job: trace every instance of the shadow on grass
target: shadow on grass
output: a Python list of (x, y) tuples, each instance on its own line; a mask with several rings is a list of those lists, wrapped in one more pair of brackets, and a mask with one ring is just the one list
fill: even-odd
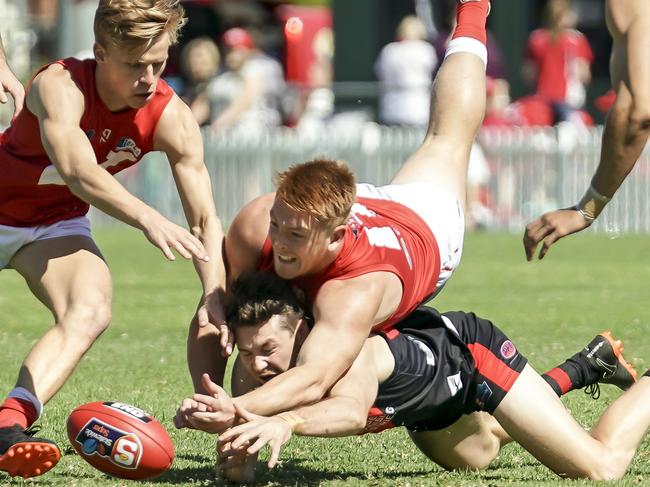
[[(369, 477), (367, 472), (348, 470), (343, 473), (335, 471), (334, 465), (331, 472), (305, 467), (302, 460), (290, 460), (284, 462), (281, 466), (269, 471), (265, 462), (258, 462), (256, 468), (256, 485), (270, 484), (274, 486), (305, 486), (309, 487), (321, 485), (324, 481), (341, 480), (357, 480), (361, 481), (378, 480), (388, 480), (400, 478), (420, 478), (427, 473), (420, 470), (416, 471), (383, 472), (378, 475)], [(190, 467), (173, 469), (158, 478), (149, 480), (152, 483), (185, 484), (193, 482), (213, 481), (214, 485), (229, 485), (228, 483), (214, 478), (214, 467), (211, 459), (197, 455), (187, 455), (188, 459), (199, 462), (205, 461), (205, 467)]]

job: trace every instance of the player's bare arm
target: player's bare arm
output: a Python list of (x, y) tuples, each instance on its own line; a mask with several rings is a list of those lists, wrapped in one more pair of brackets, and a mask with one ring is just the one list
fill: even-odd
[(269, 212), (273, 204), (275, 193), (269, 193), (256, 198), (241, 209), (229, 227), (224, 244), (225, 260), (227, 267), (228, 280), (232, 281), (245, 272), (254, 270), (261, 253), (264, 242), (268, 235), (269, 223)]
[(75, 195), (104, 212), (132, 226), (141, 229), (152, 243), (161, 249), (166, 257), (171, 260), (175, 259), (172, 248), (185, 258), (189, 258), (193, 255), (200, 259), (206, 258), (205, 250), (200, 241), (184, 229), (170, 222), (152, 208), (131, 194), (113, 177), (103, 168), (98, 165), (91, 144), (79, 125), (84, 109), (84, 97), (66, 69), (58, 65), (51, 65), (36, 77), (27, 99), (27, 107), (38, 118), (43, 145), (49, 157), (64, 181)]
[(374, 324), (379, 323), (397, 307), (402, 290), (393, 293), (396, 278), (393, 274), (378, 272), (343, 281), (335, 280), (327, 282), (319, 291), (313, 307), (315, 322), (314, 326), (299, 352), (295, 367), (266, 383), (262, 387), (235, 399), (236, 404), (256, 414), (267, 415), (274, 414), (320, 400), (352, 364), (359, 353)]
[(573, 207), (555, 210), (544, 214), (527, 225), (523, 240), (526, 256), (529, 261), (533, 259), (538, 244), (542, 243), (538, 258), (543, 258), (554, 243), (559, 239), (587, 228), (598, 217), (635, 165), (650, 135), (650, 64), (647, 58), (647, 52), (650, 47), (650, 4), (633, 0), (606, 1), (606, 15), (607, 25), (613, 40), (612, 56), (610, 62), (610, 75), (613, 89), (616, 93), (616, 101), (608, 116), (603, 134), (601, 155), (598, 167), (582, 199)]
[(201, 373), (209, 372), (215, 375), (222, 375), (221, 366), (215, 363), (216, 355), (206, 352), (203, 347), (212, 347), (214, 341), (220, 340), (221, 347), (229, 353), (232, 348), (224, 319), (222, 302), (225, 289), (225, 270), (222, 255), (223, 234), (222, 225), (215, 208), (209, 174), (204, 163), (202, 142), (199, 128), (188, 106), (174, 95), (165, 109), (157, 127), (154, 138), (154, 148), (162, 151), (167, 155), (189, 227), (193, 236), (201, 242), (209, 259), (208, 261), (194, 259), (194, 264), (202, 284), (203, 291), (188, 337), (188, 363), (195, 387), (199, 391)]
[(8, 100), (6, 93), (8, 92), (14, 99), (14, 109), (13, 116), (15, 117), (22, 108), (24, 103), (25, 93), (23, 85), (18, 81), (8, 64), (6, 59), (6, 55), (1, 37), (0, 38), (0, 103), (5, 104)]
[(219, 448), (225, 464), (232, 458), (233, 465), (241, 465), (241, 454), (256, 455), (263, 446), (268, 444), (271, 448), (271, 455), (267, 466), (272, 469), (277, 463), (282, 445), (287, 443), (293, 433), (304, 436), (332, 437), (353, 435), (363, 430), (366, 425), (368, 412), (376, 398), (379, 382), (385, 379), (391, 372), (394, 366), (394, 361), (383, 338), (375, 336), (367, 339), (359, 355), (345, 374), (331, 389), (323, 401), (270, 417), (258, 416), (237, 406), (237, 414), (247, 422), (230, 429), (219, 437)]

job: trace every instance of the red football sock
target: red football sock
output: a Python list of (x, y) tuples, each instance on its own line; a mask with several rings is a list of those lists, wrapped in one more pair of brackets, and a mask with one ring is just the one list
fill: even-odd
[(5, 400), (0, 407), (0, 427), (9, 427), (18, 424), (24, 429), (34, 423), (38, 417), (37, 411), (34, 405), (29, 401), (22, 399), (12, 397), (5, 399)]
[(457, 25), (452, 36), (452, 40), (458, 37), (469, 37), (478, 40), (485, 45), (487, 44), (486, 22), (489, 6), (489, 0), (466, 0), (464, 4), (457, 0)]

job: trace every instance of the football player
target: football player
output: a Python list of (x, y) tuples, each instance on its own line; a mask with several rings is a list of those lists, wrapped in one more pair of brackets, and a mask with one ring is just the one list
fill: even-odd
[[(417, 447), (432, 460), (447, 469), (478, 469), (487, 467), (506, 443), (515, 440), (558, 475), (570, 478), (615, 479), (623, 476), (649, 426), (650, 371), (635, 384), (637, 374), (621, 355), (621, 344), (607, 333), (598, 335), (585, 348), (548, 373), (540, 376), (503, 332), (489, 321), (465, 312), (439, 313), (432, 308), (420, 307), (389, 331), (381, 331), (366, 339), (358, 358), (322, 401), (267, 417), (254, 415), (233, 403), (229, 404), (245, 422), (219, 435), (223, 476), (232, 480), (252, 480), (257, 452), (266, 444), (271, 446), (270, 468), (276, 464), (281, 447), (293, 434), (330, 437), (377, 432), (396, 426), (405, 426)], [(291, 371), (296, 355), (309, 334), (309, 324), (299, 301), (288, 286), (270, 275), (244, 275), (235, 283), (227, 310), (228, 321), (233, 327), (240, 356), (253, 385), (258, 386)], [(572, 418), (557, 396), (558, 371), (566, 372), (564, 392), (601, 382), (614, 384), (627, 391), (608, 408), (590, 434)], [(192, 416), (209, 418), (216, 411), (223, 410), (231, 399), (206, 377), (206, 385), (213, 395), (198, 395), (184, 401), (178, 416), (192, 410)]]
[[(30, 427), (40, 415), (44, 404), (60, 389), (90, 346), (110, 323), (112, 288), (110, 272), (92, 236), (86, 213), (91, 205), (138, 229), (171, 261), (177, 254), (194, 262), (203, 290), (191, 330), (201, 325), (208, 329), (224, 326), (220, 295), (225, 285), (225, 272), (221, 256), (222, 228), (215, 210), (209, 176), (204, 164), (201, 134), (190, 110), (161, 78), (170, 49), (186, 19), (179, 0), (100, 0), (95, 17), (94, 59), (81, 61), (73, 58), (58, 60), (40, 69), (28, 87), (25, 106), (0, 138), (0, 268), (12, 268), (23, 276), (32, 292), (53, 313), (54, 325), (35, 343), (19, 370), (17, 382), (0, 407), (0, 470), (26, 478), (43, 474), (55, 465), (61, 453), (51, 441), (34, 437)], [(175, 224), (128, 192), (112, 175), (138, 162), (146, 153), (160, 150), (167, 155), (191, 231)], [(189, 354), (190, 360), (202, 360), (202, 354)]]

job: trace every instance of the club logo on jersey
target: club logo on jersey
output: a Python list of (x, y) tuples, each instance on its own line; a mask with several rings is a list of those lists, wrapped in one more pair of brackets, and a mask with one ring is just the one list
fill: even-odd
[(507, 340), (501, 345), (500, 352), (501, 355), (504, 359), (508, 360), (515, 356), (516, 352), (517, 354), (516, 348), (513, 343), (509, 340)]
[(142, 445), (137, 436), (133, 433), (126, 432), (105, 423), (93, 417), (80, 431), (75, 440), (81, 447), (81, 452), (86, 456), (98, 455), (107, 459), (112, 463), (120, 467), (130, 469), (136, 469), (142, 457), (143, 450)]
[(95, 134), (95, 130), (94, 129), (90, 129), (86, 131), (86, 135), (89, 140), (91, 141)]
[(130, 416), (144, 423), (149, 423), (152, 419), (147, 413), (136, 407), (131, 405), (117, 402), (107, 401), (102, 403), (108, 407)]
[(133, 139), (126, 137), (121, 137), (115, 149), (116, 152), (125, 151), (129, 152), (137, 158), (140, 157), (141, 150), (136, 144)]

